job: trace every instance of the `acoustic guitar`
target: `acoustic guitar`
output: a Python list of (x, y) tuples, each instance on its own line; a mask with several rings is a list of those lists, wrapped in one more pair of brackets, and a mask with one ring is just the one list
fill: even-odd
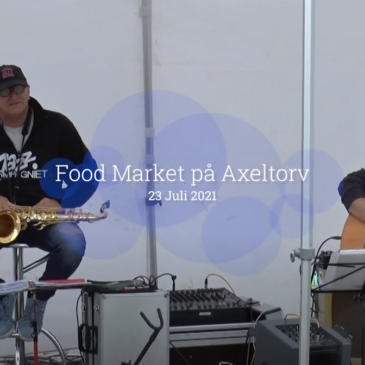
[(345, 250), (364, 249), (365, 247), (365, 223), (351, 215), (349, 215), (345, 222), (345, 224), (342, 232), (341, 245), (341, 250)]

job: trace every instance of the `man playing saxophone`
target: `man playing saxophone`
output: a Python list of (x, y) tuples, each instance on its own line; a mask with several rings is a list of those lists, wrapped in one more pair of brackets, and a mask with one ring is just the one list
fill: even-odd
[[(61, 200), (53, 199), (45, 193), (40, 184), (40, 178), (44, 172), (41, 168), (50, 161), (59, 158), (67, 159), (76, 165), (81, 164), (89, 151), (86, 147), (72, 122), (62, 114), (44, 109), (37, 100), (30, 96), (30, 87), (21, 69), (14, 65), (2, 65), (0, 69), (0, 210), (6, 209), (12, 204), (20, 206), (45, 207), (60, 207)], [(50, 253), (43, 276), (37, 280), (56, 280), (68, 279), (78, 268), (84, 255), (86, 246), (84, 234), (76, 223), (58, 223), (39, 230), (31, 225), (20, 233), (14, 242), (23, 243)], [(14, 307), (14, 295), (5, 295), (0, 298), (0, 338), (6, 338), (13, 332), (14, 326), (12, 315)], [(32, 336), (34, 329), (31, 325), (34, 317), (33, 299), (27, 298), (24, 314), (19, 323), (19, 336), (26, 341), (33, 341)], [(37, 323), (38, 335), (42, 328), (44, 314), (48, 300), (55, 295), (55, 291), (37, 292)]]

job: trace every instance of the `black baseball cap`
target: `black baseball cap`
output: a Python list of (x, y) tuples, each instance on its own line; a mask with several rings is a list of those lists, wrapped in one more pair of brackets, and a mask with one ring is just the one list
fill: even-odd
[(12, 65), (4, 65), (0, 66), (0, 92), (10, 87), (16, 86), (19, 85), (25, 86), (29, 86), (27, 81), (22, 71), (18, 66)]

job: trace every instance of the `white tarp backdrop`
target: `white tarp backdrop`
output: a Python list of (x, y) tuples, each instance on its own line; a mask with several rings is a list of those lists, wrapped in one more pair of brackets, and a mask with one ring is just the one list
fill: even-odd
[[(281, 306), (285, 312), (299, 313), (299, 261), (291, 265), (289, 253), (300, 246), (300, 175), (294, 175), (295, 181), (280, 184), (271, 182), (221, 182), (226, 166), (244, 169), (285, 168), (300, 169), (301, 140), (302, 48), (302, 3), (288, 0), (267, 1), (205, 0), (155, 0), (152, 13), (154, 117), (156, 131), (156, 163), (162, 166), (205, 169), (209, 163), (216, 173), (217, 182), (191, 186), (189, 173), (185, 183), (160, 184), (155, 187), (164, 192), (184, 190), (215, 190), (218, 202), (166, 202), (156, 208), (156, 229), (158, 248), (158, 273), (170, 272), (177, 275), (177, 288), (202, 288), (206, 274), (218, 273), (228, 280), (237, 293)], [(106, 146), (99, 158), (111, 157), (113, 163), (140, 165), (144, 151), (143, 84), (142, 21), (139, 14), (140, 1), (21, 1), (15, 2), (3, 0), (0, 30), (4, 40), (0, 63), (16, 64), (22, 67), (31, 85), (31, 93), (44, 107), (61, 112), (73, 120), (88, 147)], [(337, 186), (344, 174), (363, 165), (357, 146), (362, 146), (361, 126), (364, 113), (361, 87), (364, 83), (364, 47), (359, 39), (364, 30), (361, 1), (344, 2), (336, 0), (316, 2), (315, 126), (314, 133), (315, 154), (314, 230), (315, 248), (327, 237), (341, 233), (346, 214), (338, 199)], [(147, 272), (146, 233), (140, 207), (141, 187), (132, 185), (102, 188), (82, 209), (95, 212), (106, 198), (110, 197), (112, 206), (108, 220), (92, 225), (82, 224), (88, 242), (87, 255), (74, 277), (103, 280), (127, 279)], [(58, 339), (64, 348), (77, 348), (76, 301), (79, 291), (61, 291), (49, 302), (44, 324)], [(1, 278), (12, 279), (12, 259), (10, 250), (1, 250)], [(12, 354), (14, 340), (5, 340), (1, 342), (0, 355)], [(35, 249), (26, 252), (27, 264), (44, 254)], [(51, 343), (42, 336), (39, 343), (41, 350), (53, 350)], [(226, 286), (222, 279), (210, 277), (209, 286)], [(171, 289), (171, 280), (167, 277), (159, 280), (160, 287)], [(34, 271), (39, 278), (42, 267)], [(32, 352), (32, 344), (27, 344), (27, 350)]]

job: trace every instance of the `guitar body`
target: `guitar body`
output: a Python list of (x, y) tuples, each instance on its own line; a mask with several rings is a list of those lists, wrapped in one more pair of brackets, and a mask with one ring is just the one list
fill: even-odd
[(350, 215), (349, 215), (345, 223), (342, 234), (341, 243), (341, 250), (345, 250), (364, 249), (365, 247), (365, 223)]

